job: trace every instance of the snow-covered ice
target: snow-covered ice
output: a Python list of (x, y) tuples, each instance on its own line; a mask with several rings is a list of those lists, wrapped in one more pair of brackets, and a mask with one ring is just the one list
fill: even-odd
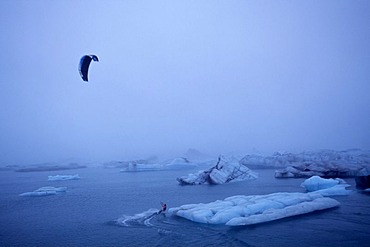
[(48, 186), (46, 187), (42, 187), (32, 192), (26, 192), (19, 195), (22, 196), (35, 196), (33, 197), (41, 196), (54, 195), (58, 193), (65, 192), (67, 189), (67, 187), (54, 187)]
[(250, 196), (240, 195), (229, 197), (223, 200), (219, 200), (209, 203), (189, 204), (174, 208), (169, 208), (169, 214), (173, 214), (195, 222), (213, 224), (223, 224), (232, 226), (243, 225), (248, 225), (271, 221), (279, 219), (331, 208), (339, 206), (339, 202), (326, 196), (348, 195), (351, 192), (345, 188), (349, 186), (343, 179), (326, 179), (314, 176), (304, 181), (301, 185), (309, 192), (305, 193), (294, 192), (296, 193), (281, 192), (265, 195), (252, 195)]
[(48, 176), (48, 181), (57, 181), (72, 180), (76, 180), (80, 179), (80, 176), (77, 174), (73, 175), (62, 175)]
[(327, 209), (339, 206), (339, 202), (333, 199), (325, 197), (317, 193), (293, 193), (282, 192), (265, 195), (261, 195), (245, 196), (241, 195), (229, 197), (223, 200), (219, 200), (209, 203), (191, 204), (185, 205), (175, 208), (170, 208), (169, 213), (200, 223), (217, 224), (223, 224), (232, 226), (243, 225), (248, 225), (271, 221), (287, 217), (309, 213), (314, 211)]
[(220, 156), (218, 160), (216, 165), (207, 170), (202, 170), (176, 179), (182, 185), (189, 185), (212, 184), (222, 184), (226, 183), (231, 182), (256, 179), (258, 176), (258, 174), (250, 170), (246, 165), (240, 164), (238, 160), (230, 158), (228, 159), (222, 156)]

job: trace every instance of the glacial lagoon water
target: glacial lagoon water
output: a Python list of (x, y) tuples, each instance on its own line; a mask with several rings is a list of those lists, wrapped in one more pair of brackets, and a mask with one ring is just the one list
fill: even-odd
[[(350, 195), (332, 197), (341, 203), (341, 207), (251, 226), (230, 227), (223, 225), (212, 225), (195, 223), (176, 216), (166, 217), (159, 215), (144, 221), (140, 220), (132, 222), (126, 226), (118, 225), (114, 222), (124, 215), (131, 216), (156, 208), (160, 210), (160, 201), (166, 202), (169, 208), (192, 203), (206, 203), (236, 195), (259, 195), (277, 192), (304, 192), (300, 185), (305, 179), (274, 179), (274, 170), (253, 170), (259, 173), (259, 178), (255, 180), (214, 186), (205, 185), (197, 186), (179, 186), (175, 178), (193, 172), (198, 169), (163, 171), (131, 172), (119, 172), (119, 169), (105, 169), (101, 167), (91, 167), (82, 169), (60, 171), (28, 172), (0, 171), (0, 246), (337, 246), (370, 246), (370, 195), (356, 190), (354, 178), (344, 179), (352, 186), (348, 188), (353, 191)], [(20, 197), (21, 193), (32, 191), (44, 186), (67, 187), (67, 192), (43, 197)], [(79, 174), (80, 180), (48, 181), (48, 175), (58, 175)]]

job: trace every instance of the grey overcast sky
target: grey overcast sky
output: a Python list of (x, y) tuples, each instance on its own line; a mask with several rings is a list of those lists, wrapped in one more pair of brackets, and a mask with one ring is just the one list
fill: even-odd
[[(1, 50), (0, 69), (0, 165), (55, 161), (72, 157), (90, 160), (105, 160), (143, 158), (152, 155), (181, 155), (189, 148), (195, 148), (203, 152), (214, 155), (236, 151), (243, 153), (285, 151), (296, 152), (328, 148), (338, 150), (353, 148), (370, 149), (370, 0), (284, 0), (249, 0), (152, 0), (92, 1), (2, 0), (0, 4), (0, 46)], [(78, 63), (83, 54), (96, 54), (101, 61), (90, 64), (89, 83), (84, 83), (78, 74)]]

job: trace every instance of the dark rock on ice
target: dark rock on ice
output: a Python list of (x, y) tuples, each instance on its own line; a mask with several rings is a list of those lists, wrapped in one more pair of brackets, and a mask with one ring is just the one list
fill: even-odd
[(356, 183), (356, 187), (359, 189), (369, 189), (370, 187), (370, 168), (368, 167), (360, 170), (357, 174), (355, 178)]

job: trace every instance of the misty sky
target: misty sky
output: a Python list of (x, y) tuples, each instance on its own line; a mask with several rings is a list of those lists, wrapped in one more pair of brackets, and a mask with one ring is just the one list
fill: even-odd
[[(257, 1), (237, 0), (99, 1), (20, 1), (0, 0), (0, 165), (19, 164), (54, 161), (69, 158), (110, 161), (115, 159), (144, 158), (151, 155), (181, 155), (189, 148), (195, 148), (205, 153), (214, 155), (236, 151), (243, 153), (285, 151), (296, 152), (326, 148), (340, 150), (351, 148), (370, 149), (370, 0)], [(88, 83), (83, 82), (78, 72), (79, 59), (85, 54), (96, 54), (101, 62), (91, 64)]]

